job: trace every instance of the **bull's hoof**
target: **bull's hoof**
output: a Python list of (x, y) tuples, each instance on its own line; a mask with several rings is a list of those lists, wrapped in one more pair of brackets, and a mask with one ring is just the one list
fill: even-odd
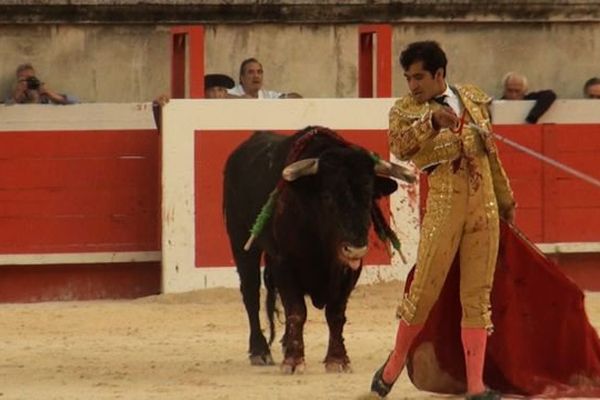
[(275, 365), (275, 363), (271, 355), (272, 354), (264, 354), (260, 355), (253, 355), (249, 356), (251, 365), (256, 366), (268, 366)]
[(353, 372), (351, 367), (349, 363), (342, 361), (327, 361), (323, 364), (325, 364), (325, 369), (327, 373), (349, 373)]
[(282, 363), (280, 369), (283, 374), (303, 374), (305, 370), (306, 366), (305, 365), (304, 358), (286, 358)]

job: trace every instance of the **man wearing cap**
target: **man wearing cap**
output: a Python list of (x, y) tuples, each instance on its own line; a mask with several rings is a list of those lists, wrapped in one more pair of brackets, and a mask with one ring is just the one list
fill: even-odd
[(234, 98), (239, 96), (233, 96), (228, 94), (228, 89), (234, 88), (235, 84), (232, 78), (226, 75), (222, 74), (207, 74), (204, 78), (204, 82), (205, 98), (209, 99), (213, 99)]

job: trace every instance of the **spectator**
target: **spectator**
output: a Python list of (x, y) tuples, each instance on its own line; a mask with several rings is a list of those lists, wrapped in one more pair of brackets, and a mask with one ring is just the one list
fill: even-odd
[(593, 77), (586, 81), (584, 85), (584, 94), (585, 98), (592, 99), (600, 99), (600, 78), (596, 77)]
[(6, 104), (25, 104), (29, 103), (34, 104), (73, 104), (78, 102), (76, 98), (70, 96), (65, 94), (60, 94), (49, 89), (45, 82), (40, 81), (36, 76), (36, 72), (31, 63), (18, 65), (16, 72), (17, 81), (10, 96), (6, 100)]
[(271, 99), (280, 98), (301, 98), (302, 96), (294, 92), (288, 93), (283, 93), (275, 91), (270, 91), (262, 89), (263, 83), (263, 68), (261, 63), (254, 58), (250, 58), (243, 61), (240, 66), (239, 77), (239, 84), (229, 90), (229, 94), (247, 98)]
[(509, 100), (536, 100), (535, 104), (526, 117), (526, 122), (533, 124), (537, 123), (538, 119), (547, 111), (556, 99), (556, 94), (551, 90), (545, 90), (527, 93), (528, 85), (527, 78), (520, 74), (513, 72), (508, 72), (503, 79), (503, 86), (504, 90), (502, 99)]
[(207, 74), (204, 78), (204, 82), (205, 98), (209, 99), (225, 98), (229, 98), (228, 89), (232, 89), (235, 85), (234, 80), (230, 77), (226, 75), (222, 74)]

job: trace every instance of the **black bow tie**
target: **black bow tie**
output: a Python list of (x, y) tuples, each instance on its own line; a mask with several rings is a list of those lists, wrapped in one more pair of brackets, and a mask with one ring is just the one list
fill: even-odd
[(448, 95), (444, 95), (441, 95), (434, 98), (434, 101), (444, 106), (450, 107), (447, 101), (447, 99)]

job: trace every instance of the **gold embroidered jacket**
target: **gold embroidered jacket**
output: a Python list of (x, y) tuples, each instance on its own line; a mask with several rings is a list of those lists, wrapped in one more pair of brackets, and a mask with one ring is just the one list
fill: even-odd
[(452, 162), (462, 156), (474, 155), (483, 152), (487, 153), (493, 180), (494, 189), (501, 214), (514, 207), (515, 201), (505, 172), (498, 157), (497, 149), (492, 136), (488, 134), (483, 134), (467, 125), (471, 122), (491, 133), (491, 126), (488, 105), (492, 100), (485, 92), (473, 85), (458, 85), (454, 87), (466, 111), (464, 126), (461, 133), (457, 134), (447, 129), (441, 129), (438, 133), (432, 126), (432, 112), (442, 106), (432, 100), (424, 103), (418, 103), (411, 94), (398, 99), (390, 111), (389, 120), (389, 140), (391, 152), (399, 159), (413, 162), (418, 168), (422, 169), (442, 163)]

